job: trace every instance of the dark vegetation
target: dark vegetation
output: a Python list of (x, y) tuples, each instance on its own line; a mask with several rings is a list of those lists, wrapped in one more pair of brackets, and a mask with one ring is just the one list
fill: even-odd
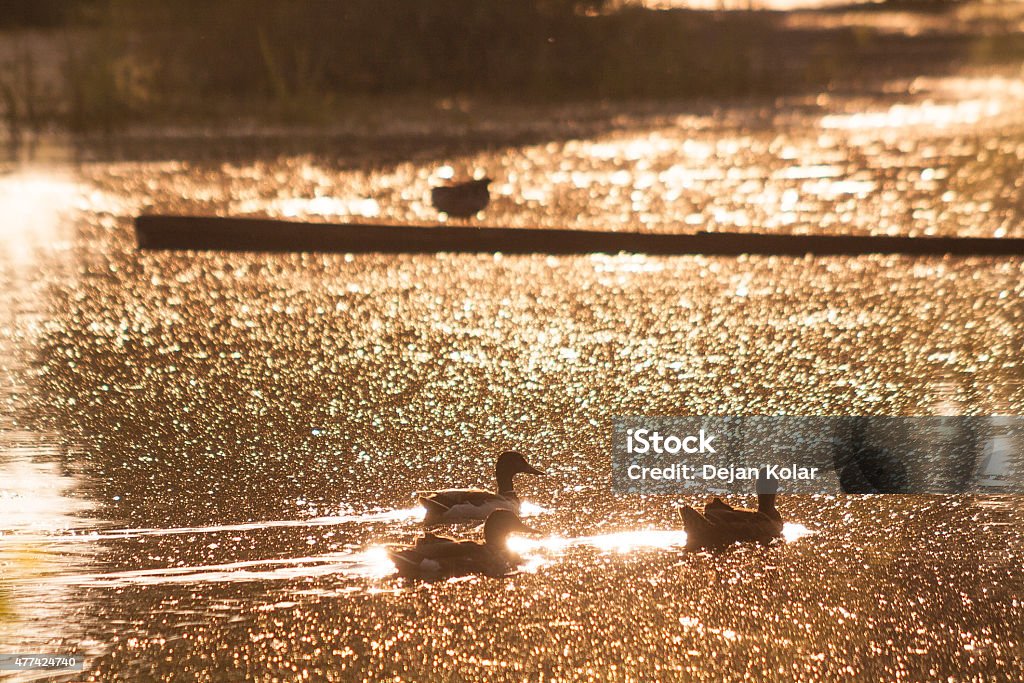
[[(59, 88), (42, 88), (35, 72), (41, 56), (31, 50), (17, 51), (0, 75), (0, 101), (11, 129), (53, 120), (75, 129), (112, 129), (133, 121), (215, 120), (244, 113), (249, 118), (323, 122), (358, 98), (388, 95), (549, 101), (775, 94), (826, 87), (843, 78), (886, 75), (901, 63), (899, 50), (909, 50), (919, 70), (922, 60), (940, 64), (977, 54), (1019, 53), (1016, 39), (980, 50), (971, 36), (908, 37), (852, 28), (791, 28), (782, 12), (653, 11), (603, 0), (363, 0), (292, 2), (277, 0), (0, 0), (0, 25), (58, 29), (65, 37), (50, 44), (61, 52)], [(900, 0), (900, 5), (952, 6), (931, 0)]]

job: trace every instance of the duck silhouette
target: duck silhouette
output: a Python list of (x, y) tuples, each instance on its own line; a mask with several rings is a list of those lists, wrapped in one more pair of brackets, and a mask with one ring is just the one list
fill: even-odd
[(484, 525), (484, 541), (457, 540), (427, 532), (412, 545), (389, 548), (388, 555), (401, 576), (422, 579), (432, 579), (473, 574), (481, 574), (491, 576), (503, 576), (515, 571), (523, 559), (507, 547), (508, 537), (513, 534), (535, 534), (540, 533), (525, 525), (514, 512), (502, 509), (491, 512)]
[(490, 200), (489, 185), (493, 179), (485, 177), (481, 179), (449, 184), (432, 188), (431, 193), (432, 204), (438, 211), (446, 214), (451, 217), (467, 219), (473, 217), (487, 206)]
[(757, 482), (758, 508), (754, 510), (733, 507), (717, 497), (705, 506), (703, 514), (688, 506), (682, 509), (684, 527), (687, 533), (687, 548), (691, 550), (723, 548), (738, 542), (753, 542), (767, 544), (782, 536), (783, 520), (775, 505), (779, 482), (773, 478), (761, 477)]
[(452, 489), (416, 492), (416, 496), (426, 512), (423, 522), (425, 526), (433, 526), (439, 524), (457, 524), (487, 519), (495, 510), (504, 509), (518, 514), (520, 509), (520, 501), (514, 490), (513, 483), (514, 475), (520, 473), (543, 476), (544, 472), (530, 465), (521, 453), (514, 451), (506, 451), (497, 458), (495, 465), (496, 493), (479, 489)]

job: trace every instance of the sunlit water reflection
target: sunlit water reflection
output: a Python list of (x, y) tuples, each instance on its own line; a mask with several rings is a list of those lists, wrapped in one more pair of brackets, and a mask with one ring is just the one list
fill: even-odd
[[(583, 136), (569, 122), (544, 129), (547, 140), (509, 146), (482, 143), (442, 158), (410, 148), (405, 162), (382, 165), (326, 138), (298, 156), (256, 140), (250, 157), (208, 162), (206, 142), (177, 145), (174, 161), (105, 160), (2, 177), (5, 250), (1, 250), (3, 429), (19, 436), (0, 453), (1, 533), (0, 634), (33, 649), (65, 648), (93, 654), (92, 679), (193, 679), (210, 669), (256, 679), (382, 680), (648, 680), (653, 669), (668, 680), (998, 677), (1023, 665), (1020, 596), (1024, 506), (1014, 498), (786, 497), (786, 543), (715, 553), (687, 553), (676, 506), (693, 500), (609, 496), (608, 423), (613, 414), (853, 414), (1019, 413), (1023, 404), (1020, 259), (594, 257), (140, 254), (133, 251), (129, 217), (140, 210), (269, 214), (310, 219), (434, 220), (428, 189), (446, 166), (458, 174), (487, 170), (499, 180), (486, 223), (668, 231), (699, 229), (1021, 235), (1024, 110), (1020, 73), (1006, 71), (917, 80), (911, 94), (840, 95), (708, 109), (669, 106), (625, 108), (604, 133)], [(421, 585), (395, 578), (381, 547), (411, 541), (420, 533), (413, 491), (448, 486), (492, 486), (493, 454), (513, 445), (551, 475), (516, 481), (540, 537), (514, 539), (524, 570), (502, 581), (477, 577)]]

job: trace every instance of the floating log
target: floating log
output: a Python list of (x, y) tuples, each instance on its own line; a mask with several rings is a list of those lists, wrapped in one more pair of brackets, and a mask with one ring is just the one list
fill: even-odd
[(200, 250), (278, 252), (411, 253), (451, 252), (561, 255), (622, 252), (657, 255), (704, 254), (730, 256), (745, 254), (800, 256), (808, 254), (825, 255), (900, 254), (909, 255), (1024, 256), (1024, 238), (950, 237), (917, 237), (870, 235), (807, 235), (719, 232), (702, 232), (686, 234), (662, 234), (563, 229), (330, 223), (313, 223), (257, 218), (230, 218), (210, 216), (141, 215), (135, 221), (138, 248), (150, 250)]

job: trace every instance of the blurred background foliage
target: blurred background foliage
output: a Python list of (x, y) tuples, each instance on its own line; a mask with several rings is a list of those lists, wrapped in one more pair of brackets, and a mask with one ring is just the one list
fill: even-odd
[[(782, 12), (654, 11), (618, 0), (351, 0), (342, 2), (282, 0), (0, 0), (0, 24), (7, 47), (0, 55), (0, 102), (11, 130), (55, 120), (73, 129), (113, 129), (129, 121), (212, 117), (234, 112), (266, 119), (314, 122), (325, 120), (353, 98), (384, 95), (443, 97), (477, 96), (495, 99), (673, 98), (769, 94), (824, 87), (848, 73), (872, 73), (892, 67), (893, 35), (848, 28), (792, 28)], [(944, 59), (981, 50), (941, 38), (915, 37), (914, 55), (929, 51)]]

